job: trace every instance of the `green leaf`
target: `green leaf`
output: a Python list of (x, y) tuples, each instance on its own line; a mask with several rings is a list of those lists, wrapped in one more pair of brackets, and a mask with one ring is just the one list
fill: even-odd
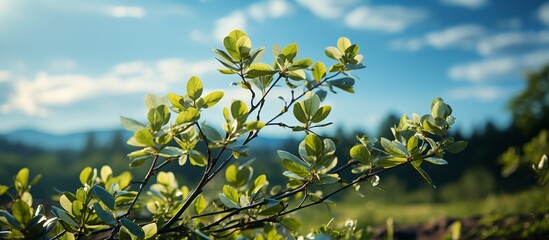
[(344, 78), (333, 80), (328, 81), (330, 84), (338, 88), (351, 93), (354, 93), (354, 89), (353, 88), (355, 81), (353, 78), (350, 77), (346, 77)]
[(414, 135), (408, 139), (406, 147), (409, 152), (412, 153), (416, 153), (418, 151), (419, 147), (419, 137)]
[(338, 182), (340, 179), (338, 174), (318, 174), (318, 182), (314, 182), (317, 184), (330, 184)]
[(144, 129), (137, 131), (134, 133), (134, 137), (137, 142), (144, 144), (147, 146), (153, 146), (155, 145), (152, 134), (150, 132), (148, 129)]
[(340, 61), (340, 59), (343, 55), (343, 54), (338, 48), (330, 46), (325, 49), (325, 53), (327, 57), (331, 58), (337, 61)]
[(6, 193), (9, 189), (9, 187), (5, 185), (0, 185), (0, 196), (1, 196)]
[(176, 120), (175, 124), (178, 125), (187, 123), (191, 123), (197, 121), (200, 117), (200, 113), (196, 108), (192, 107), (189, 108), (184, 110), (179, 113), (176, 119)]
[(317, 135), (313, 134), (308, 134), (304, 140), (305, 146), (306, 151), (309, 156), (314, 156), (319, 157), (322, 155), (324, 148), (323, 142)]
[(371, 162), (371, 154), (367, 147), (363, 145), (356, 145), (350, 149), (350, 155), (352, 159), (360, 162), (366, 164), (370, 164)]
[(203, 99), (204, 99), (204, 108), (208, 108), (212, 107), (216, 104), (223, 98), (224, 94), (224, 92), (222, 91), (213, 91), (205, 96)]
[(292, 43), (285, 47), (281, 54), (283, 54), (286, 58), (288, 61), (292, 62), (295, 57), (296, 57), (298, 50), (298, 45), (294, 43)]
[(149, 239), (155, 236), (157, 232), (157, 227), (156, 223), (152, 222), (154, 223), (150, 223), (142, 227), (143, 230), (145, 234), (145, 239)]
[(286, 151), (282, 150), (278, 150), (277, 153), (280, 159), (283, 160), (288, 160), (305, 167), (308, 168), (309, 168), (309, 163), (308, 163), (294, 155)]
[(267, 175), (263, 174), (259, 176), (254, 180), (252, 187), (250, 188), (251, 192), (251, 194), (255, 194), (256, 193), (264, 186), (268, 183), (267, 180), (266, 176)]
[(302, 165), (296, 163), (292, 161), (285, 159), (283, 161), (283, 165), (284, 169), (291, 172), (296, 174), (302, 178), (305, 179), (309, 178), (311, 175), (311, 174), (308, 168)]
[(271, 65), (270, 65), (263, 63), (255, 63), (249, 66), (247, 73), (247, 76), (251, 78), (254, 78), (262, 76), (271, 75), (277, 72), (276, 71)]
[(121, 218), (120, 221), (121, 224), (134, 236), (140, 238), (145, 238), (145, 234), (142, 228), (131, 220), (125, 218)]
[(267, 216), (277, 214), (283, 210), (284, 209), (282, 203), (281, 204), (278, 200), (277, 203), (270, 206), (268, 204), (267, 208), (259, 212), (258, 215)]
[(211, 141), (219, 141), (223, 139), (223, 138), (219, 132), (214, 128), (210, 126), (205, 123), (204, 122), (201, 126), (202, 131), (207, 138)]
[(22, 200), (18, 199), (19, 200), (15, 200), (12, 206), (12, 214), (16, 220), (20, 223), (24, 225), (28, 224), (32, 217), (31, 210), (28, 204)]
[(52, 206), (52, 212), (62, 221), (72, 226), (76, 227), (80, 226), (78, 224), (68, 213), (61, 209), (55, 206)]
[(303, 102), (296, 102), (298, 103), (294, 104), (293, 110), (293, 114), (296, 119), (300, 122), (303, 123), (307, 123), (308, 121), (307, 114), (306, 116), (305, 110), (305, 106)]
[(62, 195), (61, 195), (59, 199), (59, 202), (62, 208), (70, 214), (72, 214), (72, 201), (68, 198), (68, 194), (66, 193)]
[(312, 64), (312, 60), (308, 58), (303, 58), (305, 59), (300, 59), (294, 62), (289, 68), (290, 72), (291, 71), (299, 69), (303, 69), (307, 68)]
[(83, 202), (79, 201), (80, 200), (76, 200), (72, 202), (72, 213), (75, 217), (80, 219), (82, 217), (84, 208)]
[(156, 108), (151, 108), (153, 109), (149, 109), (149, 111), (147, 117), (152, 130), (155, 131), (156, 131), (160, 130), (162, 126), (163, 118), (161, 114)]
[[(355, 44), (349, 46), (344, 52), (347, 58), (354, 59), (354, 57), (358, 54), (359, 50), (359, 46)], [(357, 62), (349, 61), (351, 63), (355, 63)]]
[(387, 168), (395, 166), (406, 162), (407, 160), (406, 158), (398, 157), (386, 157), (379, 159), (376, 163), (376, 165), (380, 167)]
[(117, 222), (112, 213), (109, 211), (104, 210), (98, 202), (97, 202), (93, 204), (93, 208), (94, 208), (97, 215), (102, 221), (110, 225), (116, 225)]
[(167, 146), (161, 149), (159, 153), (158, 151), (158, 156), (168, 159), (172, 158), (176, 158), (180, 157), (183, 153), (183, 150), (179, 148), (170, 146)]
[(91, 190), (91, 192), (95, 194), (109, 209), (114, 210), (115, 203), (115, 199), (113, 195), (112, 195), (106, 190), (102, 187), (98, 185), (94, 185)]
[(449, 152), (454, 154), (458, 153), (462, 151), (467, 147), (468, 143), (465, 141), (456, 141), (458, 142), (451, 143), (444, 147), (445, 150), (449, 151)]
[(245, 128), (248, 130), (258, 130), (262, 129), (265, 125), (265, 123), (260, 121), (250, 121), (252, 122), (248, 122), (245, 124)]
[(322, 121), (328, 116), (331, 111), (331, 107), (329, 106), (324, 106), (318, 109), (316, 113), (315, 113), (311, 119), (311, 120), (313, 123), (317, 123)]
[(189, 98), (196, 100), (202, 95), (203, 90), (203, 86), (202, 82), (199, 77), (193, 76), (188, 80), (186, 88)]
[(433, 183), (429, 175), (418, 165), (412, 164), (412, 165), (421, 176), (434, 188), (436, 188), (436, 187)]
[(405, 157), (410, 155), (408, 151), (405, 146), (401, 143), (397, 141), (391, 141), (385, 138), (381, 138), (381, 144), (384, 149), (390, 154), (399, 157)]
[(246, 120), (248, 116), (248, 109), (246, 105), (243, 101), (239, 100), (235, 100), (237, 101), (233, 101), (231, 105), (231, 114), (235, 120), (236, 119), (239, 123), (244, 123)]
[(309, 92), (305, 95), (306, 99), (303, 101), (304, 105), (304, 109), (308, 117), (314, 116), (318, 110), (320, 106), (320, 100), (318, 96), (314, 93), (313, 92)]
[(226, 207), (231, 208), (239, 208), (239, 206), (233, 201), (227, 197), (223, 194), (220, 194), (218, 195), (221, 201)]
[(302, 226), (301, 223), (301, 222), (294, 218), (292, 218), (286, 217), (288, 218), (283, 218), (280, 222), (282, 225), (292, 232), (296, 232), (300, 230)]
[(449, 163), (445, 160), (440, 158), (428, 157), (430, 158), (425, 158), (424, 160), (429, 162), (433, 164), (440, 165), (445, 165)]
[(222, 50), (218, 49), (212, 49), (212, 50), (215, 54), (218, 60), (218, 61), (223, 62), (226, 64), (230, 65), (231, 64), (236, 64), (237, 62), (233, 60), (231, 56), (229, 54)]
[(351, 46), (351, 42), (348, 38), (344, 37), (340, 37), (338, 40), (337, 45), (338, 49), (342, 52), (344, 52)]
[(19, 170), (15, 177), (15, 184), (14, 182), (15, 187), (18, 192), (22, 190), (23, 189), (27, 189), (28, 185), (29, 173), (29, 169), (27, 168), (23, 168)]
[(322, 78), (324, 78), (326, 75), (326, 67), (324, 63), (320, 62), (316, 62), (313, 66), (312, 71), (313, 78), (318, 82), (320, 82)]
[(202, 194), (198, 194), (200, 195), (196, 198), (194, 205), (195, 212), (198, 214), (201, 214), (204, 210), (206, 207), (206, 202), (204, 196)]
[(246, 36), (241, 36), (241, 37), (237, 39), (236, 46), (240, 54), (241, 59), (244, 59), (248, 57), (251, 49), (251, 43), (250, 39)]
[[(8, 224), (15, 228), (20, 228), (21, 223), (12, 215), (8, 212), (4, 210), (0, 210), (0, 216), (5, 218)], [(0, 223), (3, 223), (1, 220)]]
[(129, 166), (133, 168), (136, 167), (140, 166), (141, 165), (147, 160), (152, 159), (152, 157), (148, 156), (142, 156), (140, 157), (139, 157), (132, 159), (129, 165)]
[(79, 176), (80, 181), (82, 184), (83, 185), (89, 184), (91, 182), (92, 174), (93, 171), (91, 167), (85, 167), (81, 172)]
[(290, 79), (298, 81), (301, 80), (305, 80), (306, 78), (306, 74), (304, 70), (303, 69), (299, 69), (297, 70), (287, 71), (286, 74)]
[(193, 165), (202, 167), (207, 165), (207, 158), (200, 152), (195, 150), (191, 150), (190, 152), (189, 150), (189, 159), (191, 164)]
[(229, 185), (224, 185), (223, 188), (223, 194), (228, 198), (234, 202), (239, 202), (240, 195), (236, 189)]
[(125, 116), (120, 116), (120, 120), (122, 127), (130, 131), (134, 131), (132, 132), (138, 131), (145, 128), (147, 127), (143, 124), (135, 120), (129, 118), (123, 117)]

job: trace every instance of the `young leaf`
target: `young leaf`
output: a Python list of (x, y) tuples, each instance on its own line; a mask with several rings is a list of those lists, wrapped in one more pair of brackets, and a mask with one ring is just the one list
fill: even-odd
[(317, 81), (315, 82), (320, 82), (322, 78), (324, 78), (326, 75), (326, 66), (321, 62), (317, 62), (313, 65), (312, 72), (313, 78)]
[(300, 122), (303, 123), (307, 123), (308, 121), (307, 114), (306, 116), (305, 110), (305, 106), (303, 102), (297, 102), (293, 107), (293, 114), (296, 119)]
[(430, 158), (425, 158), (424, 160), (429, 162), (433, 164), (440, 165), (445, 165), (449, 163), (445, 160), (440, 158), (428, 157)]
[(190, 152), (189, 150), (189, 159), (192, 165), (199, 166), (199, 167), (206, 166), (207, 164), (207, 158), (200, 152), (195, 150), (191, 150)]
[(223, 194), (228, 198), (234, 202), (239, 202), (240, 195), (236, 189), (229, 185), (224, 185), (223, 188)]
[(201, 193), (196, 199), (194, 206), (195, 211), (197, 214), (201, 214), (203, 212), (206, 207), (206, 202), (204, 197)]
[(465, 141), (458, 141), (447, 145), (444, 149), (454, 154), (458, 153), (462, 151), (467, 147), (468, 143)]
[(341, 51), (338, 48), (330, 46), (332, 47), (326, 47), (325, 52), (326, 56), (333, 59), (337, 61), (340, 61), (340, 59), (343, 55)]
[(91, 178), (92, 178), (92, 173), (93, 171), (91, 167), (85, 167), (81, 172), (79, 176), (80, 182), (83, 184), (81, 185), (85, 185), (89, 183)]
[(285, 47), (282, 53), (286, 58), (288, 61), (292, 62), (295, 57), (296, 57), (298, 50), (298, 45), (294, 43), (292, 43)]
[(331, 111), (331, 107), (329, 106), (323, 106), (312, 116), (311, 121), (311, 122), (316, 123), (323, 121), (329, 114)]
[(19, 170), (15, 177), (15, 182), (14, 184), (17, 191), (20, 191), (20, 189), (26, 189), (28, 186), (29, 173), (29, 169), (27, 168), (23, 168)]
[(147, 129), (143, 129), (134, 133), (134, 137), (137, 142), (144, 144), (147, 146), (154, 146), (154, 142), (153, 137), (149, 130)]
[(104, 210), (99, 203), (97, 203), (97, 202), (93, 204), (93, 208), (94, 208), (97, 215), (102, 221), (110, 225), (114, 225), (117, 223), (115, 218), (114, 217), (111, 212)]
[(135, 120), (129, 118), (123, 117), (125, 116), (120, 116), (120, 119), (122, 127), (130, 131), (134, 131), (132, 132), (138, 131), (145, 128), (147, 127), (143, 124)]
[(126, 218), (121, 218), (120, 221), (121, 224), (134, 236), (138, 238), (145, 238), (145, 234), (142, 228), (138, 225), (132, 221)]
[(221, 201), (226, 207), (231, 208), (239, 208), (239, 206), (233, 201), (227, 197), (223, 194), (220, 194), (218, 195)]
[(263, 63), (254, 63), (249, 67), (247, 72), (247, 76), (251, 78), (254, 78), (262, 76), (271, 75), (275, 73), (277, 71), (273, 69), (273, 67), (267, 64)]
[(278, 150), (277, 153), (280, 159), (283, 160), (288, 160), (308, 168), (309, 167), (309, 163), (308, 163), (294, 155), (286, 151), (282, 150)]
[(202, 95), (203, 89), (203, 85), (199, 77), (193, 76), (188, 80), (186, 89), (189, 97), (190, 98), (194, 100), (196, 100)]
[(348, 38), (344, 37), (340, 37), (338, 40), (337, 45), (338, 49), (342, 52), (344, 52), (351, 46), (351, 42)]
[(114, 196), (112, 195), (106, 190), (102, 187), (98, 185), (94, 185), (91, 190), (91, 192), (95, 194), (109, 209), (114, 210), (115, 202)]
[(323, 152), (324, 148), (324, 146), (323, 142), (317, 135), (313, 134), (308, 134), (305, 139), (304, 141), (307, 154), (308, 155), (313, 156), (320, 157)]
[(263, 174), (259, 176), (254, 180), (252, 187), (250, 188), (251, 192), (251, 194), (254, 194), (258, 192), (261, 188), (267, 184), (268, 184), (267, 179), (265, 174)]
[(284, 159), (283, 161), (283, 165), (284, 169), (293, 173), (305, 179), (309, 178), (311, 175), (311, 174), (308, 168), (302, 165), (296, 163), (292, 161)]
[(409, 155), (409, 153), (407, 149), (401, 143), (397, 141), (391, 141), (385, 138), (381, 138), (381, 144), (385, 151), (386, 151), (390, 154), (399, 157), (405, 157)]
[(205, 96), (203, 99), (204, 99), (204, 103), (203, 107), (205, 108), (209, 108), (214, 106), (216, 104), (223, 98), (224, 94), (224, 92), (220, 91), (213, 91)]
[(28, 204), (22, 200), (18, 199), (19, 200), (15, 200), (12, 206), (12, 214), (15, 219), (20, 223), (24, 225), (28, 225), (27, 224), (32, 219), (31, 210)]
[(403, 163), (407, 161), (407, 159), (406, 158), (398, 157), (385, 157), (380, 159), (376, 162), (376, 166), (387, 168), (395, 166)]
[(292, 232), (296, 232), (300, 230), (302, 225), (301, 226), (301, 222), (294, 218), (289, 218), (283, 218), (280, 222), (282, 225)]
[(61, 209), (55, 206), (52, 206), (52, 212), (62, 221), (72, 226), (76, 227), (80, 226), (78, 224), (68, 213)]
[(365, 164), (370, 164), (371, 162), (371, 158), (370, 160), (371, 155), (370, 152), (366, 146), (362, 145), (356, 145), (350, 149), (350, 154), (351, 158)]

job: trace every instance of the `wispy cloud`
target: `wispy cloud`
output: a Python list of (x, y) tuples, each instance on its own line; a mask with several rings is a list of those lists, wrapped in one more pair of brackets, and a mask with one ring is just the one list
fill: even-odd
[(545, 64), (549, 63), (549, 50), (541, 50), (528, 53), (520, 56), (506, 57), (487, 59), (470, 63), (458, 65), (451, 67), (448, 72), (449, 77), (456, 80), (464, 80), (472, 82), (481, 82), (496, 79), (503, 76), (514, 76), (518, 78), (523, 69), (532, 69), (537, 68)]
[(483, 7), (488, 4), (488, 0), (441, 0), (439, 1), (443, 3), (449, 5), (462, 7), (470, 9), (478, 9)]
[(213, 35), (216, 40), (222, 41), (225, 36), (232, 30), (236, 29), (245, 30), (247, 23), (245, 14), (241, 11), (234, 11), (229, 15), (218, 19), (215, 23), (215, 27), (213, 31)]
[(113, 17), (120, 18), (141, 18), (145, 17), (146, 13), (146, 12), (143, 8), (136, 6), (112, 6), (107, 9), (107, 14)]
[(9, 71), (5, 70), (0, 70), (0, 82), (4, 82), (8, 81), (11, 77), (11, 73)]
[(392, 33), (396, 33), (401, 32), (411, 25), (415, 24), (423, 20), (427, 17), (426, 11), (416, 8), (410, 8), (394, 5), (396, 6), (379, 6), (373, 7), (365, 6), (359, 7), (346, 15), (345, 22), (348, 27), (361, 30), (371, 30)]
[(108, 72), (99, 76), (93, 76), (82, 74), (52, 74), (43, 71), (36, 74), (35, 78), (27, 79), (21, 79), (12, 83), (14, 91), (0, 108), (2, 112), (21, 111), (28, 115), (41, 116), (47, 116), (49, 107), (66, 105), (74, 102), (99, 96), (105, 94), (117, 95), (141, 92), (166, 92), (170, 82), (185, 79), (193, 75), (203, 75), (215, 70), (217, 65), (216, 60), (194, 61), (174, 58), (172, 59), (163, 59), (153, 62), (134, 61), (117, 64)]
[(502, 33), (487, 37), (480, 40), (477, 46), (477, 50), (479, 54), (484, 55), (490, 55), (495, 53), (500, 52), (514, 48), (518, 48), (520, 50), (527, 48), (537, 47), (537, 46), (549, 44), (549, 31), (529, 32), (510, 32)]
[(549, 2), (547, 2), (541, 6), (538, 10), (537, 13), (539, 20), (543, 23), (547, 25), (549, 25)]
[(460, 80), (466, 80), (474, 82), (479, 82), (497, 76), (501, 76), (511, 72), (516, 68), (516, 60), (510, 57), (505, 57), (507, 58), (502, 58), (483, 60), (475, 62), (462, 65), (453, 66), (449, 71), (449, 77), (453, 79)]
[(389, 46), (393, 49), (415, 51), (427, 46), (433, 47), (439, 49), (444, 49), (452, 47), (461, 47), (468, 48), (474, 45), (477, 39), (485, 33), (484, 28), (478, 25), (471, 24), (467, 25), (461, 25), (452, 27), (439, 31), (428, 33), (422, 37), (407, 39), (398, 39), (391, 42)]
[(313, 1), (307, 0), (297, 0), (298, 3), (309, 10), (318, 17), (328, 19), (332, 19), (340, 17), (347, 8), (356, 2), (356, 0), (317, 0)]
[(469, 87), (466, 87), (449, 90), (447, 94), (450, 99), (455, 100), (473, 99), (483, 101), (490, 101), (506, 97), (508, 91), (502, 88), (490, 86), (473, 86)]
[(284, 0), (270, 0), (266, 2), (260, 2), (253, 4), (248, 7), (247, 12), (251, 18), (257, 21), (263, 21), (268, 18), (274, 19), (283, 17), (288, 15), (292, 13), (293, 9), (289, 3)]

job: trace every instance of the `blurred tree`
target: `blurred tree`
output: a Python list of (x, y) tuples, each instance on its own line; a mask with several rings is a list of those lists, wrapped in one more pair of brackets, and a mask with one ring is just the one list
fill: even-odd
[(527, 84), (526, 88), (509, 102), (508, 106), (512, 113), (514, 124), (522, 130), (523, 130), (524, 134), (530, 137), (536, 134), (539, 130), (549, 128), (549, 65), (547, 65), (537, 72), (532, 72), (528, 74)]

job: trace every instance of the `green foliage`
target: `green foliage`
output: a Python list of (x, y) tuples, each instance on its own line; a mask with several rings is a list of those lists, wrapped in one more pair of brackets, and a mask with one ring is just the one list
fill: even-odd
[(522, 147), (522, 151), (514, 147), (511, 147), (499, 157), (499, 161), (502, 166), (502, 175), (506, 177), (513, 173), (522, 165), (530, 167), (533, 169), (540, 185), (545, 186), (549, 183), (549, 162), (548, 158), (549, 150), (549, 134), (547, 130), (542, 130), (537, 136), (532, 139)]
[[(224, 68), (219, 72), (237, 76), (237, 85), (250, 94), (250, 99), (236, 99), (220, 113), (224, 120), (221, 126), (212, 126), (202, 121), (202, 113), (217, 104), (225, 95), (220, 91), (205, 93), (203, 81), (195, 75), (188, 80), (185, 94), (168, 93), (166, 97), (147, 95), (144, 102), (147, 110), (145, 123), (121, 116), (121, 125), (134, 134), (126, 143), (137, 148), (128, 154), (130, 168), (149, 167), (143, 178), (134, 178), (128, 171), (116, 176), (108, 165), (99, 169), (85, 167), (78, 176), (82, 186), (74, 191), (63, 191), (58, 198), (60, 207), (52, 207), (53, 220), (49, 221), (43, 214), (40, 218), (39, 232), (44, 236), (51, 232), (56, 220), (59, 224), (52, 238), (93, 238), (108, 232), (108, 239), (151, 239), (212, 238), (279, 239), (301, 235), (301, 224), (293, 214), (320, 203), (332, 208), (336, 204), (330, 198), (342, 191), (369, 180), (374, 187), (380, 183), (379, 174), (402, 165), (410, 165), (432, 186), (432, 180), (421, 166), (423, 162), (439, 165), (448, 164), (443, 158), (446, 152), (456, 153), (466, 148), (466, 143), (447, 136), (447, 132), (455, 121), (451, 107), (438, 97), (433, 100), (430, 113), (422, 116), (413, 113), (411, 120), (404, 114), (399, 125), (391, 128), (394, 139), (381, 138), (380, 143), (366, 136), (357, 136), (357, 144), (350, 149), (347, 161), (340, 162), (336, 155), (336, 145), (331, 138), (319, 135), (315, 130), (332, 124), (324, 123), (331, 111), (331, 106), (321, 104), (329, 92), (336, 93), (335, 89), (353, 93), (355, 80), (352, 71), (364, 68), (358, 45), (343, 37), (337, 41), (337, 47), (325, 48), (326, 56), (336, 61), (328, 69), (324, 63), (298, 57), (300, 47), (293, 42), (284, 47), (275, 44), (272, 48), (274, 64), (260, 62), (266, 48), (253, 48), (248, 34), (236, 29), (223, 39), (224, 49), (213, 49), (216, 58)], [(297, 147), (297, 155), (281, 150), (277, 151), (288, 182), (283, 186), (270, 185), (266, 174), (255, 174), (247, 146), (265, 127), (282, 127), (307, 134)], [(22, 169), (14, 179), (15, 196), (11, 211), (2, 211), (2, 222), (9, 233), (30, 236), (35, 212), (32, 208), (32, 199), (28, 191), (38, 178), (28, 183), (28, 170)], [(310, 233), (317, 239), (359, 239), (366, 236), (356, 228), (356, 222), (348, 221), (342, 230), (327, 224)], [(286, 84), (282, 87), (291, 93), (291, 99), (280, 98), (284, 103), (279, 113), (271, 117), (262, 112), (268, 95), (282, 80)], [(174, 172), (161, 171), (163, 167), (174, 163), (186, 168), (190, 167), (202, 172), (201, 178), (194, 186), (180, 185)], [(277, 122), (291, 109), (297, 123)], [(212, 181), (223, 171), (225, 183), (217, 187)], [(350, 168), (353, 175), (343, 178), (340, 174)], [(11, 188), (0, 185), (0, 193), (5, 194)]]

